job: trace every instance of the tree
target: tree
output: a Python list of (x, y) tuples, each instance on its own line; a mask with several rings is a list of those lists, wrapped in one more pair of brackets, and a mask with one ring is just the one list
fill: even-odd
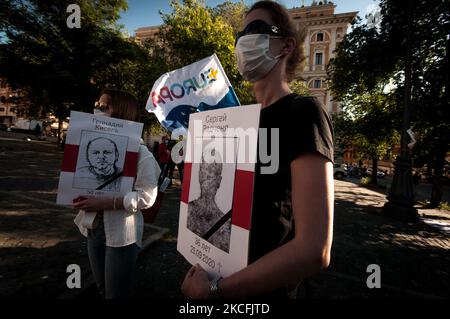
[[(448, 2), (444, 0), (413, 0), (411, 37), (412, 59), (412, 128), (424, 140), (435, 141), (427, 145), (429, 166), (434, 167), (432, 206), (436, 206), (442, 198), (442, 172), (446, 153), (449, 149), (449, 133), (448, 82), (448, 57), (449, 41), (448, 37), (449, 23)], [(388, 111), (394, 120), (391, 124), (400, 132), (402, 119), (401, 112), (403, 106), (405, 81), (406, 49), (405, 45), (408, 22), (406, 13), (407, 1), (381, 0), (380, 4), (382, 16), (381, 29), (371, 28), (357, 21), (353, 27), (352, 32), (347, 35), (337, 50), (337, 56), (330, 65), (329, 73), (333, 80), (332, 90), (339, 100), (353, 99), (357, 95), (364, 94), (382, 88), (389, 84), (394, 88), (393, 93), (396, 101)]]
[[(252, 103), (254, 100), (251, 89), (251, 84), (244, 81), (237, 68), (234, 55), (234, 43), (235, 39), (234, 35), (233, 28), (222, 16), (225, 12), (224, 8), (232, 5), (229, 3), (217, 9), (207, 9), (203, 1), (195, 0), (183, 0), (182, 3), (172, 0), (171, 5), (173, 12), (169, 14), (161, 13), (164, 23), (160, 31), (159, 36), (161, 40), (160, 47), (165, 49), (165, 57), (167, 65), (171, 70), (193, 63), (210, 55), (216, 53), (242, 104)], [(239, 6), (234, 7), (237, 11)]]
[(300, 80), (295, 80), (291, 82), (290, 82), (289, 86), (293, 93), (304, 96), (311, 96), (311, 93), (308, 88), (304, 81)]
[(225, 21), (231, 26), (234, 33), (235, 34), (243, 29), (243, 21), (245, 16), (245, 12), (249, 9), (245, 4), (243, 0), (241, 0), (238, 2), (234, 2), (227, 0), (222, 3), (211, 9), (211, 14), (212, 12), (213, 17), (221, 17)]
[(74, 1), (66, 0), (32, 1), (18, 0), (4, 0), (0, 6), (0, 34), (4, 34), (0, 47), (0, 74), (6, 77), (13, 87), (20, 87), (33, 105), (41, 106), (43, 113), (52, 113), (60, 119), (60, 125), (71, 109), (91, 111), (99, 89), (93, 83), (96, 71), (108, 68), (111, 64), (115, 64), (126, 58), (129, 53), (127, 41), (123, 38), (114, 23), (118, 19), (120, 10), (126, 9), (126, 0), (86, 0), (78, 1), (81, 11), (81, 28), (69, 28), (66, 21), (69, 14), (65, 10)]
[[(450, 121), (450, 112), (448, 106), (449, 97), (448, 92), (449, 74), (448, 76), (450, 40), (448, 36), (450, 28), (449, 9), (448, 1), (442, 0), (434, 0), (430, 1), (418, 0), (413, 0), (412, 5), (414, 9), (411, 19), (412, 73), (412, 122), (413, 130), (424, 140), (430, 141), (427, 147), (429, 149), (428, 166), (434, 169), (432, 193), (430, 200), (430, 207), (437, 207), (442, 199), (443, 186), (442, 181), (445, 157), (449, 149), (449, 143), (450, 129), (448, 125)], [(400, 43), (406, 24), (404, 10), (406, 6), (406, 1), (386, 1), (381, 1), (381, 8), (384, 15), (382, 26), (386, 42), (391, 46), (395, 43)], [(401, 47), (394, 51), (394, 57), (399, 65), (404, 65), (404, 61)], [(415, 150), (414, 155), (423, 156), (423, 148)]]
[[(377, 184), (377, 176), (378, 160), (389, 156), (393, 147), (393, 143), (398, 143), (398, 135), (397, 131), (399, 123), (398, 110), (393, 95), (383, 92), (390, 79), (389, 75), (395, 66), (390, 60), (379, 57), (383, 48), (379, 46), (380, 36), (375, 28), (369, 28), (366, 24), (355, 25), (351, 33), (347, 35), (337, 50), (336, 58), (330, 62), (328, 71), (331, 78), (331, 89), (334, 95), (343, 104), (343, 116), (337, 119), (335, 125), (337, 138), (346, 146), (352, 145), (360, 158), (368, 158), (372, 160), (372, 174), (371, 183)], [(372, 70), (376, 70), (373, 75)]]
[(339, 116), (335, 119), (335, 130), (338, 141), (342, 143), (344, 147), (351, 147), (355, 148), (359, 158), (368, 158), (372, 160), (372, 171), (371, 184), (377, 184), (377, 180), (378, 160), (388, 158), (392, 156), (393, 145), (399, 142), (399, 135), (395, 128), (391, 112), (393, 101), (392, 95), (382, 93), (376, 93), (372, 92), (363, 94), (352, 100), (346, 99), (343, 114)]

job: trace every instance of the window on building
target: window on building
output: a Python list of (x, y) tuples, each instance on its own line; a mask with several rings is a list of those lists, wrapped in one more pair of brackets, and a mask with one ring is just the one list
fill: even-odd
[(5, 108), (1, 107), (0, 108), (0, 112), (5, 112)]
[(316, 38), (317, 42), (321, 42), (324, 41), (324, 34), (322, 33), (318, 33)]
[(323, 63), (323, 53), (316, 53), (315, 56), (315, 64), (318, 65), (322, 65)]
[(10, 108), (10, 112), (15, 113), (16, 111), (16, 109), (14, 108)]
[(6, 97), (5, 96), (1, 96), (0, 98), (0, 102), (2, 103), (6, 103)]
[(321, 88), (321, 82), (323, 81), (319, 80), (314, 80), (314, 88)]

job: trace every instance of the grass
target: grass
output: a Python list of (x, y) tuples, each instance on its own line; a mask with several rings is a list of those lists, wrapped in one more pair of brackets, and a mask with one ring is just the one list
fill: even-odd
[[(450, 212), (450, 205), (448, 202), (444, 201), (443, 201), (439, 203), (439, 204), (436, 208), (440, 210)], [(435, 208), (430, 206), (430, 201), (428, 200), (424, 200), (422, 201), (418, 201), (418, 204), (422, 206), (422, 207), (426, 209), (429, 208)]]
[(377, 180), (377, 184), (371, 184), (372, 178), (369, 176), (365, 177), (362, 177), (360, 180), (361, 187), (362, 186), (370, 188), (374, 188), (382, 190), (386, 190), (387, 189), (387, 185)]
[(444, 201), (440, 202), (440, 203), (438, 207), (440, 210), (444, 210), (450, 212), (450, 204), (448, 203), (449, 202)]

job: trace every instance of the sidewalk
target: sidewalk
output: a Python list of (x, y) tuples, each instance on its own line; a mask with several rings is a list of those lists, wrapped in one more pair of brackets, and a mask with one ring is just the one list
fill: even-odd
[[(450, 253), (450, 236), (424, 224), (406, 224), (381, 216), (380, 211), (386, 200), (384, 195), (349, 182), (335, 180), (335, 211), (334, 242), (332, 252), (332, 261), (329, 268), (310, 280), (312, 298), (436, 298), (450, 296)], [(156, 244), (154, 248), (141, 256), (138, 275), (139, 281), (137, 296), (144, 298), (182, 297), (179, 291), (180, 286), (186, 272), (190, 267), (176, 251), (176, 227), (178, 220), (178, 208), (179, 194), (173, 188), (168, 197), (169, 202), (157, 220), (172, 229), (171, 236)], [(366, 269), (369, 264), (380, 264), (382, 274), (381, 289), (368, 289), (366, 283), (367, 276)], [(419, 210), (421, 215), (437, 214), (450, 216), (444, 212), (425, 210)], [(305, 290), (301, 288), (299, 298), (305, 297)]]
[[(416, 201), (422, 201), (429, 200), (431, 196), (432, 188), (432, 184), (430, 183), (421, 182), (417, 185), (413, 185), (415, 198)], [(387, 195), (392, 182), (392, 175), (384, 178), (378, 178), (378, 184), (383, 186), (386, 188), (380, 192)], [(450, 203), (450, 185), (443, 185), (443, 194), (442, 201)], [(345, 180), (354, 183), (358, 184), (360, 182), (360, 178), (354, 178), (346, 177)]]
[[(332, 262), (328, 269), (312, 280), (313, 297), (322, 298), (391, 298), (450, 297), (450, 236), (424, 223), (416, 224), (402, 223), (381, 215), (381, 208), (386, 201), (385, 195), (346, 181), (335, 181), (335, 212), (334, 241), (332, 251)], [(381, 268), (381, 289), (367, 289), (366, 280), (369, 275), (366, 271), (368, 264), (378, 264)], [(445, 216), (450, 217), (448, 212), (428, 210), (419, 210), (420, 216), (431, 216), (438, 213), (441, 218)]]

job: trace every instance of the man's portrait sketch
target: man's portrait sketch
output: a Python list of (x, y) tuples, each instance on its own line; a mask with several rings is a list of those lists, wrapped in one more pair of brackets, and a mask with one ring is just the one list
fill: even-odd
[[(199, 174), (200, 196), (196, 199), (188, 203), (188, 207), (187, 228), (212, 244), (216, 247), (224, 251), (229, 252), (229, 248), (231, 227), (231, 212), (223, 212), (218, 206), (215, 198), (222, 181), (223, 165), (219, 155), (215, 153), (214, 149), (210, 149), (203, 153), (202, 160), (199, 166)], [(214, 160), (205, 160), (205, 152), (210, 152)]]
[(119, 158), (119, 152), (116, 143), (111, 139), (104, 137), (98, 137), (89, 141), (86, 148), (86, 158), (88, 165), (77, 169), (74, 179), (73, 188), (96, 189), (100, 189), (108, 191), (120, 191), (120, 179), (121, 171), (117, 166), (117, 162)]

